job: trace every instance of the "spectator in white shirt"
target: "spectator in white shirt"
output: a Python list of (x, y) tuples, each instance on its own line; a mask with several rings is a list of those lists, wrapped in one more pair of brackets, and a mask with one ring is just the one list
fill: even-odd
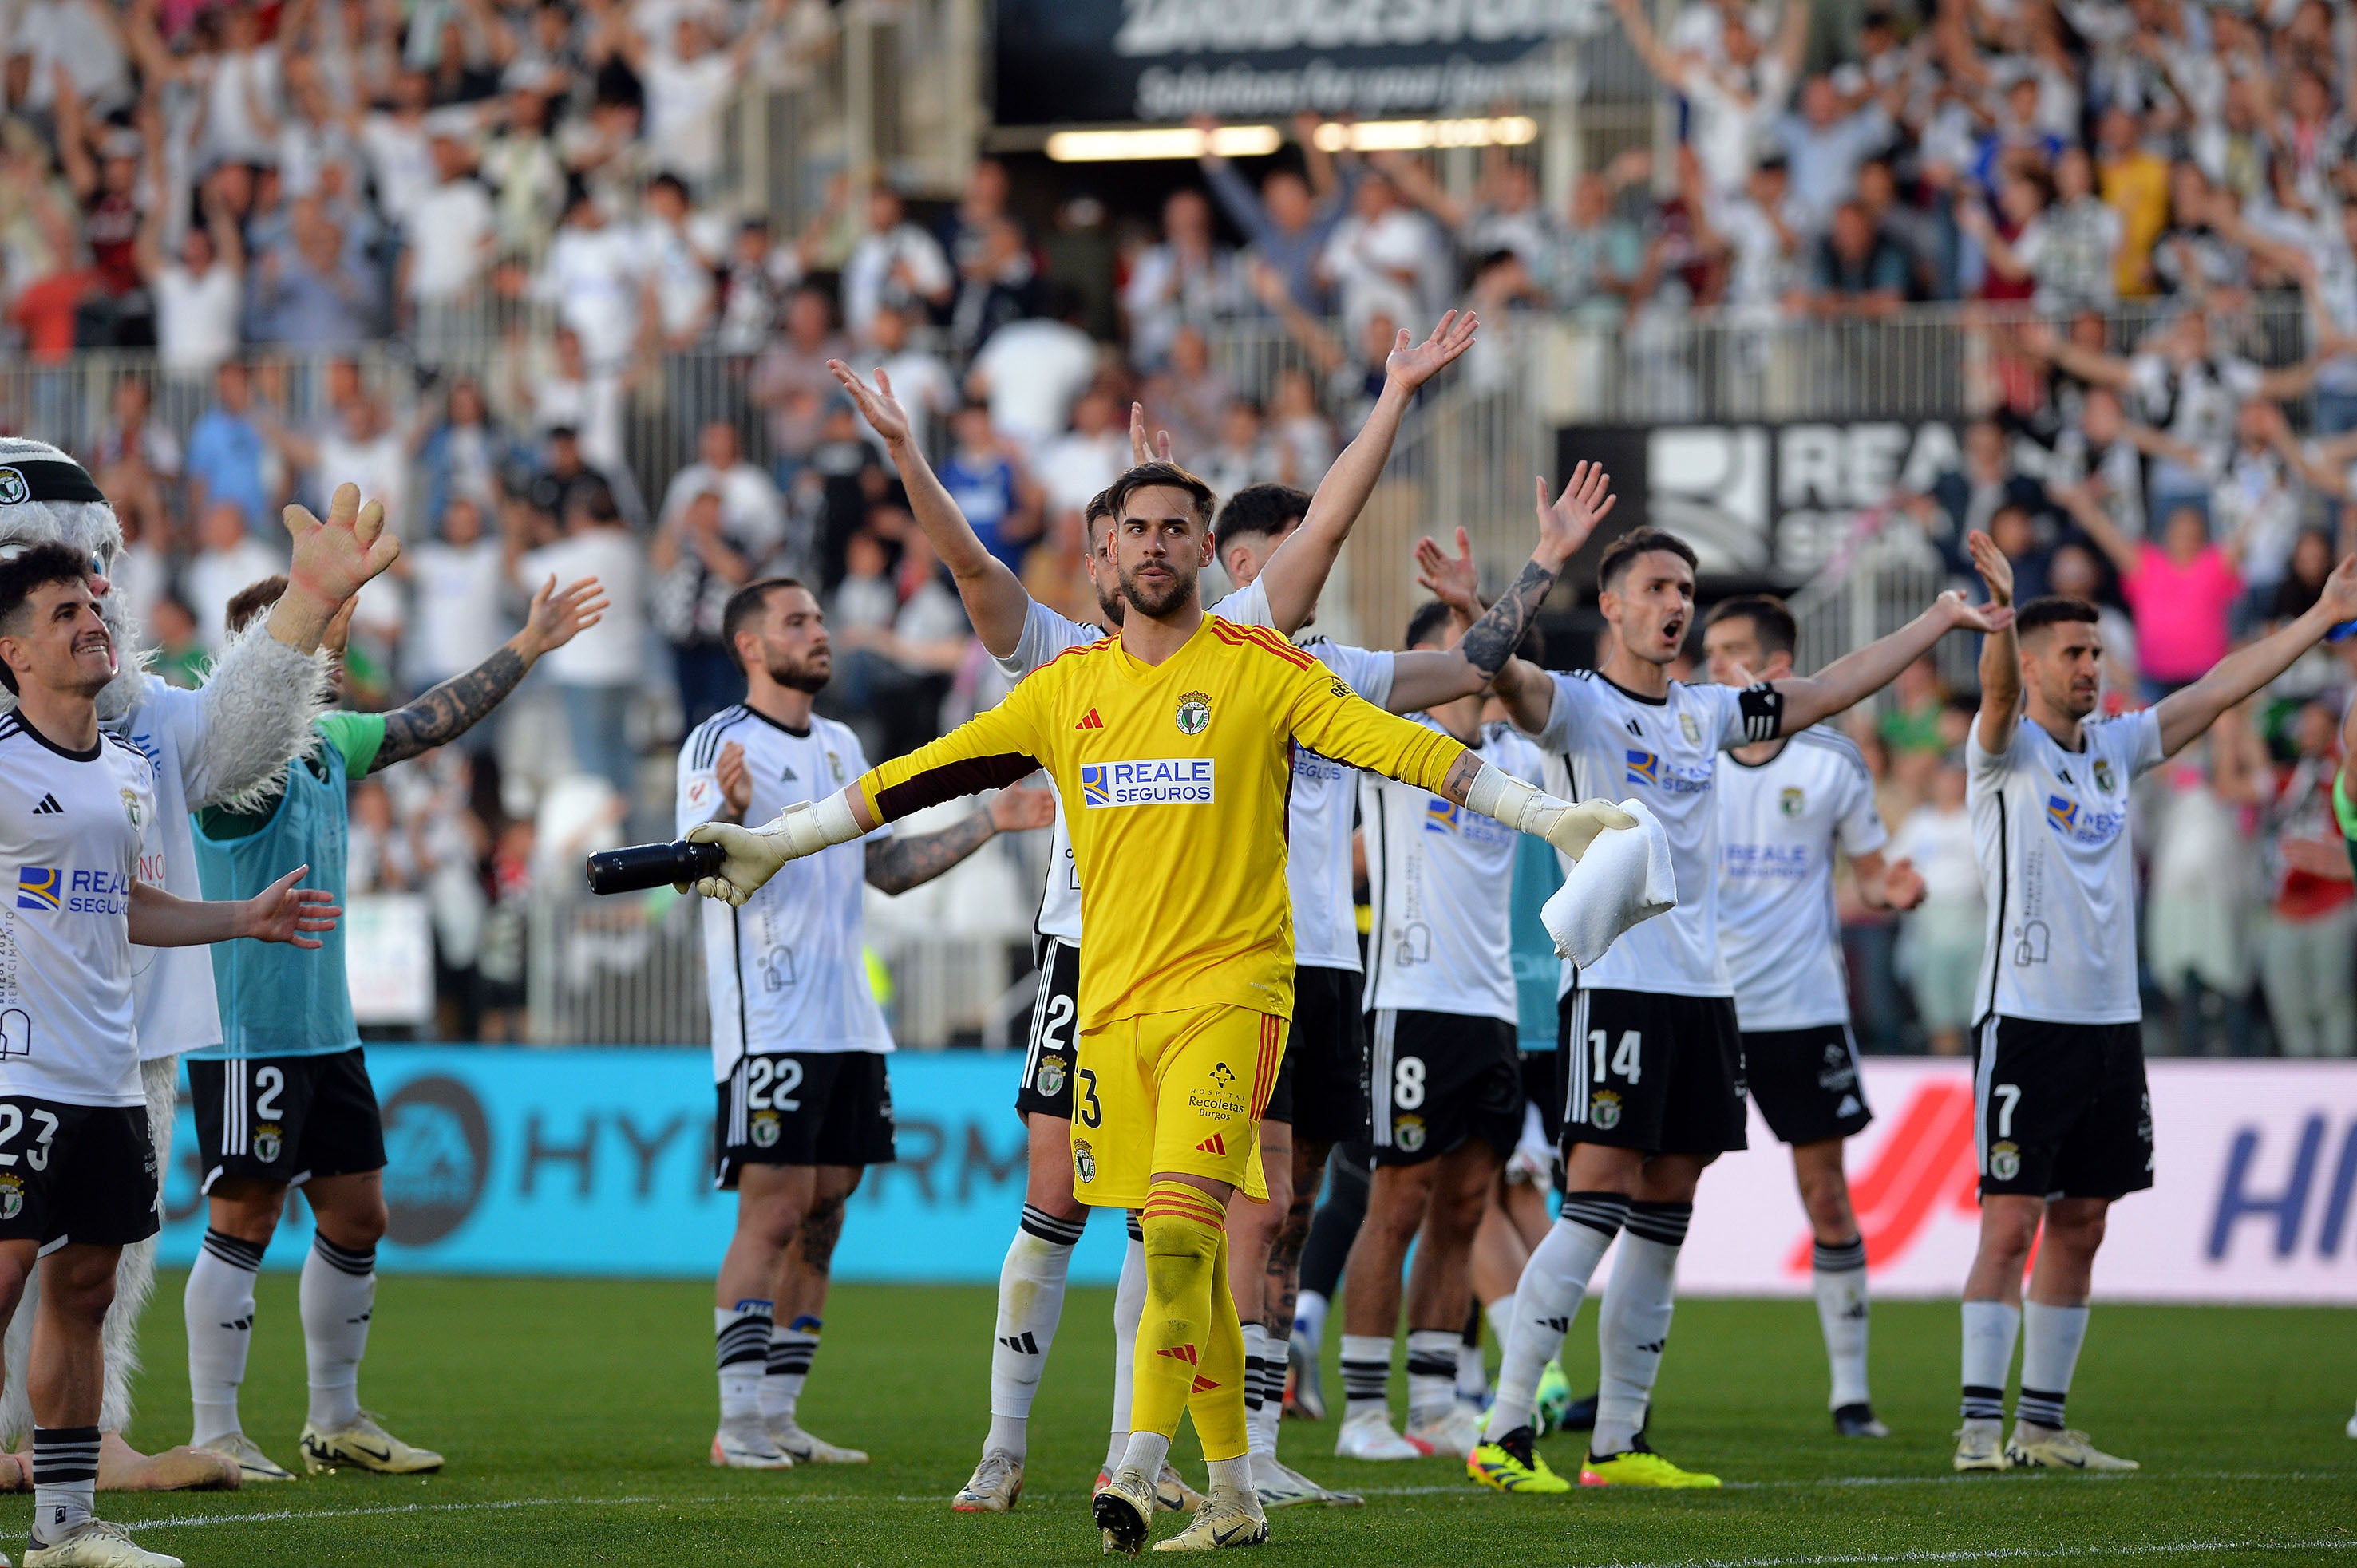
[(1200, 190), (1181, 188), (1166, 199), (1163, 214), (1163, 239), (1137, 257), (1122, 300), (1129, 328), (1132, 361), (1142, 370), (1157, 369), (1167, 358), (1174, 337), (1184, 325), (1201, 326), (1245, 308), (1246, 296), (1233, 252), (1215, 242), (1210, 203)]
[[(868, 340), (862, 347), (862, 360), (873, 360), (873, 365), (861, 364), (854, 369), (879, 369), (889, 378), (895, 396), (909, 415), (912, 436), (920, 450), (936, 454), (940, 423), (957, 408), (961, 400), (954, 376), (938, 355), (909, 345), (910, 314), (895, 306), (880, 307), (870, 320)], [(862, 432), (881, 452), (885, 444), (863, 420)]]
[(281, 62), (278, 44), (263, 40), (259, 5), (244, 3), (224, 6), (222, 48), (203, 62), (205, 102), (201, 163), (208, 166), (224, 163), (265, 164), (272, 161), (278, 139), (281, 90)]
[(664, 172), (650, 182), (643, 198), (645, 215), (638, 227), (639, 265), (651, 296), (652, 312), (668, 348), (677, 352), (692, 346), (712, 322), (716, 301), (715, 263), (726, 238), (726, 219), (692, 212), (687, 186), (674, 175)]
[(198, 550), (181, 571), (181, 596), (196, 614), (201, 643), (209, 650), (217, 651), (226, 636), (226, 611), (229, 599), (249, 585), (285, 568), (280, 554), (248, 532), (242, 509), (232, 500), (215, 501), (202, 513), (198, 531)]
[(707, 188), (719, 170), (720, 121), (744, 70), (784, 12), (784, 0), (765, 0), (759, 17), (725, 50), (711, 32), (712, 17), (701, 7), (681, 7), (672, 21), (668, 48), (651, 47), (645, 36), (624, 24), (611, 34), (618, 51), (640, 78), (643, 88), (648, 147), (658, 162), (700, 189)]
[(625, 802), (632, 798), (637, 759), (629, 743), (628, 722), (630, 700), (640, 681), (645, 657), (644, 580), (648, 573), (643, 553), (624, 525), (611, 494), (601, 487), (592, 489), (568, 507), (564, 537), (520, 557), (514, 577), (517, 591), (532, 591), (553, 576), (561, 584), (593, 575), (600, 579), (611, 602), (599, 621), (546, 656), (543, 663), (562, 695), (577, 769), (605, 779)]
[(242, 239), (210, 181), (199, 197), (205, 210), (205, 223), (190, 226), (183, 237), (177, 260), (165, 261), (161, 247), (167, 203), (152, 203), (136, 243), (135, 259), (155, 299), (158, 360), (168, 375), (193, 380), (208, 376), (238, 349), (242, 317), (244, 258)]
[(497, 220), (490, 196), (472, 174), (473, 158), (463, 126), (438, 111), (428, 140), (436, 182), (417, 199), (404, 227), (405, 245), (399, 264), (400, 294), (408, 308), (447, 306), (463, 303), (475, 294), (495, 249)]
[(855, 338), (866, 338), (875, 311), (887, 303), (905, 309), (946, 308), (953, 295), (956, 278), (944, 252), (933, 236), (906, 220), (899, 193), (879, 183), (868, 194), (866, 231), (853, 246), (842, 270), (842, 296), (845, 326)]
[[(1027, 455), (1066, 430), (1074, 401), (1097, 378), (1101, 359), (1096, 342), (1070, 320), (1043, 317), (1011, 322), (996, 332), (974, 358), (966, 381), (968, 394), (988, 401), (992, 423), (999, 435), (1017, 442)], [(1067, 294), (1058, 303), (1077, 313), (1079, 304)]]
[(695, 496), (710, 491), (721, 497), (721, 525), (758, 568), (782, 542), (785, 523), (783, 500), (769, 474), (743, 458), (735, 425), (722, 419), (705, 424), (698, 436), (699, 460), (678, 470), (666, 491), (661, 517), (665, 527), (675, 527)]
[(395, 79), (393, 109), (371, 113), (360, 123), (359, 140), (368, 159), (376, 187), (379, 207), (390, 222), (405, 227), (412, 210), (434, 186), (436, 177), (427, 124), (431, 81), (423, 71), (404, 70)]
[(535, 294), (554, 306), (561, 322), (577, 334), (587, 367), (594, 371), (618, 371), (631, 358), (639, 338), (640, 254), (630, 237), (610, 224), (601, 204), (587, 189), (577, 190), (569, 203), (565, 218), (534, 284)]
[(1909, 982), (1934, 1055), (1962, 1055), (1984, 944), (1985, 911), (1971, 815), (1965, 804), (1965, 771), (1951, 760), (1940, 767), (1931, 801), (1916, 809), (1900, 826), (1888, 851), (1894, 861), (1911, 861), (1925, 883), (1924, 900), (1906, 917), (1897, 955), (1900, 970)]
[(506, 588), (505, 550), (500, 539), (485, 533), (482, 510), (472, 497), (454, 494), (441, 514), (439, 537), (428, 537), (404, 550), (396, 565), (414, 590), (415, 614), (411, 635), (404, 641), (404, 675), (412, 686), (422, 691), (471, 669), (491, 655), (507, 638), (509, 622), (502, 603)]
[(1043, 446), (1033, 467), (1033, 476), (1042, 490), (1052, 532), (1055, 520), (1067, 513), (1084, 511), (1089, 500), (1113, 482), (1129, 465), (1132, 451), (1113, 395), (1093, 387), (1074, 403), (1071, 430)]
[(1320, 274), (1338, 295), (1340, 313), (1352, 336), (1378, 314), (1395, 320), (1418, 319), (1437, 314), (1452, 281), (1448, 250), (1436, 226), (1423, 213), (1405, 204), (1388, 177), (1370, 171), (1360, 179), (1353, 193), (1351, 215), (1338, 225), (1320, 259)]

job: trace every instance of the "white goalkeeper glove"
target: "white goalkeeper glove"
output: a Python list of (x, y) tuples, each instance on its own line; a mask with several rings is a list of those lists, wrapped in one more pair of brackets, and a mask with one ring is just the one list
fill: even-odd
[(690, 842), (718, 843), (726, 855), (717, 874), (696, 880), (694, 892), (740, 907), (788, 862), (860, 837), (845, 789), (816, 802), (795, 802), (761, 828), (750, 829), (736, 823), (708, 822), (692, 829), (687, 836)]
[(1638, 820), (1606, 800), (1566, 802), (1485, 762), (1466, 794), (1466, 807), (1517, 830), (1539, 836), (1574, 861), (1578, 861), (1599, 832), (1637, 828)]

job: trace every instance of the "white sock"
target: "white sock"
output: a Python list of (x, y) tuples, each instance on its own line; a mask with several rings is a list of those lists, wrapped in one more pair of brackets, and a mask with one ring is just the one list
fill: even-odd
[(1868, 1325), (1867, 1270), (1863, 1238), (1840, 1245), (1814, 1244), (1813, 1283), (1831, 1370), (1830, 1409), (1869, 1402), (1867, 1372)]
[(1269, 1337), (1265, 1325), (1259, 1322), (1247, 1322), (1241, 1326), (1245, 1359), (1244, 1396), (1248, 1431), (1255, 1425), (1265, 1406), (1265, 1385), (1269, 1347)]
[(338, 1247), (322, 1234), (317, 1234), (301, 1273), (298, 1294), (307, 1348), (310, 1424), (323, 1433), (351, 1427), (361, 1414), (357, 1392), (358, 1368), (365, 1350), (376, 1285), (374, 1249), (358, 1251)]
[(1456, 1396), (1460, 1401), (1478, 1404), (1488, 1391), (1486, 1361), (1480, 1344), (1464, 1342), (1460, 1339), (1457, 1353)]
[(819, 1342), (823, 1321), (814, 1316), (800, 1315), (786, 1327), (772, 1326), (767, 1345), (763, 1372), (759, 1387), (758, 1402), (760, 1419), (768, 1426), (793, 1426), (796, 1423), (798, 1400), (811, 1369)]
[(1243, 1328), (1246, 1362), (1245, 1383), (1248, 1455), (1275, 1454), (1275, 1417), (1282, 1417), (1283, 1359), (1272, 1359), (1272, 1352), (1278, 1348), (1265, 1323), (1248, 1323)]
[(1028, 1419), (1061, 1314), (1071, 1252), (1082, 1234), (1086, 1219), (1063, 1221), (1026, 1204), (1020, 1226), (1002, 1265), (991, 1371), (991, 1422), (985, 1452), (1004, 1452), (1022, 1460), (1028, 1453)]
[(1692, 1204), (1641, 1202), (1631, 1204), (1618, 1261), (1603, 1294), (1599, 1315), (1599, 1376), (1598, 1412), (1589, 1452), (1600, 1457), (1629, 1451), (1641, 1430), (1673, 1316), (1675, 1269), (1692, 1209)]
[(1508, 1294), (1490, 1304), (1484, 1310), (1484, 1315), (1493, 1340), (1502, 1351), (1514, 1322), (1515, 1295)]
[(1534, 1251), (1522, 1273), (1514, 1297), (1507, 1333), (1501, 1338), (1501, 1361), (1489, 1429), (1494, 1438), (1532, 1424), (1535, 1388), (1546, 1363), (1560, 1352), (1563, 1338), (1577, 1312), (1592, 1273), (1625, 1219), (1630, 1202), (1625, 1195), (1605, 1192), (1566, 1193), (1559, 1219)]
[(1292, 1333), (1302, 1337), (1309, 1353), (1314, 1356), (1322, 1350), (1322, 1336), (1330, 1306), (1329, 1299), (1321, 1293), (1306, 1289), (1298, 1291)]
[(714, 1312), (721, 1423), (754, 1423), (759, 1416), (759, 1392), (772, 1326), (772, 1302), (748, 1298), (732, 1308), (716, 1307)]
[(1149, 1431), (1139, 1430), (1130, 1434), (1123, 1453), (1114, 1468), (1134, 1467), (1139, 1470), (1150, 1484), (1156, 1480), (1167, 1457), (1171, 1441), (1169, 1437)]
[(1387, 1389), (1394, 1342), (1390, 1337), (1351, 1335), (1346, 1332), (1341, 1337), (1340, 1368), (1346, 1389), (1346, 1420), (1374, 1412), (1389, 1418)]
[(1131, 1435), (1131, 1418), (1135, 1345), (1145, 1306), (1146, 1289), (1145, 1256), (1137, 1215), (1128, 1215), (1129, 1238), (1116, 1291), (1114, 1316), (1115, 1335), (1112, 1419), (1106, 1466), (1108, 1473), (1119, 1468)]
[(100, 1433), (95, 1426), (71, 1428), (34, 1428), (32, 1450), (35, 1497), (30, 1535), (33, 1543), (53, 1543), (92, 1517), (100, 1442)]
[(1998, 1302), (1967, 1300), (1962, 1303), (1962, 1418), (1966, 1421), (2002, 1421), (2003, 1401), (2022, 1314), (2018, 1307)]
[(1252, 1477), (1249, 1455), (1225, 1460), (1207, 1461), (1209, 1491), (1241, 1493), (1249, 1498), (1255, 1496), (1255, 1484)]
[(202, 1444), (242, 1431), (237, 1398), (247, 1367), (255, 1310), (255, 1281), (265, 1246), (208, 1229), (186, 1285), (184, 1305), (193, 1415), (192, 1444)]
[(2064, 1426), (2064, 1405), (2088, 1326), (2090, 1309), (2086, 1305), (2062, 1306), (2027, 1301), (2022, 1309), (2022, 1375), (2016, 1410), (2017, 1421), (2059, 1431)]
[(1461, 1331), (1448, 1329), (1411, 1329), (1407, 1337), (1408, 1422), (1413, 1425), (1447, 1417), (1453, 1411)]

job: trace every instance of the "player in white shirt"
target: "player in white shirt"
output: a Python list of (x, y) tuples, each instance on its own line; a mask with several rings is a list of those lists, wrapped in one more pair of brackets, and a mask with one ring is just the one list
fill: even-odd
[[(1350, 1400), (1337, 1454), (1389, 1458), (1396, 1449), (1463, 1456), (1480, 1441), (1477, 1412), (1456, 1399), (1458, 1351), (1471, 1300), (1470, 1251), (1492, 1188), (1524, 1127), (1509, 897), (1519, 836), (1511, 829), (1413, 786), (1361, 773), (1357, 784), (1373, 914), (1362, 999), (1371, 1027), (1372, 1174), (1367, 1207), (1346, 1263), (1341, 1369)], [(1504, 722), (1483, 725), (1479, 693), (1411, 715), (1469, 746), (1480, 759), (1538, 788), (1545, 766), (1538, 749)], [(1408, 1421), (1405, 1437), (1391, 1427), (1387, 1391), (1404, 1261), (1413, 1240), (1416, 1253), (1407, 1286)], [(1422, 606), (1407, 626), (1409, 650), (1449, 647), (1465, 623), (1438, 600)]]
[[(1871, 774), (1855, 744), (1830, 727), (1814, 726), (1781, 740), (1732, 748), (1718, 777), (1720, 939), (1734, 987), (1747, 1086), (1775, 1136), (1792, 1148), (1795, 1176), (1813, 1237), (1813, 1282), (1833, 1376), (1829, 1403), (1837, 1434), (1879, 1438), (1889, 1434), (1872, 1412), (1867, 1374), (1868, 1311), (1866, 1251), (1847, 1191), (1843, 1144), (1871, 1121), (1851, 1031), (1833, 876), (1835, 849), (1848, 858), (1862, 902), (1874, 908), (1911, 909), (1923, 898), (1923, 880), (1905, 860), (1885, 865), (1887, 832), (1876, 809)], [(1730, 598), (1713, 607), (1703, 641), (1714, 681), (1736, 688), (1790, 675), (1797, 639), (1794, 619), (1781, 600), (1763, 596)]]
[[(1991, 629), (2011, 612), (1969, 607), (1959, 594), (1944, 594), (1915, 621), (1805, 678), (1789, 677), (1740, 691), (1670, 680), (1694, 619), (1695, 553), (1674, 535), (1642, 528), (1611, 542), (1598, 563), (1599, 610), (1614, 636), (1598, 670), (1557, 675), (1509, 660), (1495, 685), (1515, 723), (1548, 753), (1549, 793), (1633, 794), (1647, 802), (1666, 830), (1680, 900), (1674, 910), (1630, 929), (1589, 970), (1564, 972), (1558, 1014), (1567, 1090), (1564, 1133), (1565, 1199), (1558, 1220), (1524, 1266), (1485, 1442), (1467, 1461), (1475, 1481), (1506, 1491), (1562, 1491), (1569, 1487), (1530, 1451), (1534, 1384), (1576, 1312), (1606, 1245), (1628, 1230), (1599, 1311), (1601, 1373), (1597, 1422), (1580, 1479), (1586, 1485), (1717, 1486), (1717, 1478), (1682, 1471), (1650, 1450), (1641, 1432), (1671, 1316), (1674, 1272), (1701, 1171), (1720, 1154), (1746, 1144), (1741, 1045), (1718, 928), (1717, 753), (1798, 731), (1870, 695), (1953, 628)], [(1593, 531), (1595, 516), (1547, 499), (1541, 487), (1542, 549), (1506, 596), (1537, 601)]]
[[(1987, 639), (1979, 660), (1983, 700), (1967, 743), (1968, 795), (1988, 913), (1985, 973), (1975, 999), (1975, 1140), (1980, 1169), (1981, 1237), (1962, 1303), (1963, 1424), (1953, 1463), (1957, 1470), (2037, 1466), (2132, 1470), (2064, 1426), (2064, 1402), (2087, 1326), (2092, 1270), (2111, 1201), (2152, 1186), (2155, 1144), (2141, 1045), (2129, 793), (2135, 779), (2200, 736), (2218, 716), (2273, 681), (2339, 622), (2357, 617), (2357, 556), (2342, 560), (2309, 611), (2274, 633), (2231, 653), (2201, 679), (2144, 711), (2094, 721), (2102, 655), (2093, 605), (2050, 596), (2024, 605), (2012, 630)], [(1996, 603), (2011, 600), (2012, 567), (1984, 533), (1972, 533), (1967, 545)], [(2017, 1335), (2025, 1343), (2012, 1439), (2000, 1445), (2002, 1402)], [(2038, 1253), (2026, 1293), (2022, 1282), (2033, 1241)]]
[(156, 809), (156, 767), (131, 743), (101, 729), (98, 699), (119, 675), (115, 638), (102, 616), (104, 585), (87, 555), (57, 542), (30, 546), (0, 562), (0, 676), (16, 705), (0, 719), (0, 859), (15, 870), (15, 886), (0, 915), (0, 1154), (15, 1146), (0, 1174), (0, 1331), (37, 1273), (45, 1289), (31, 1339), (33, 1524), (25, 1563), (35, 1568), (180, 1568), (179, 1560), (138, 1549), (122, 1529), (94, 1518), (103, 1383), (102, 1332), (123, 1248), (156, 1235), (161, 1224), (161, 1196), (135, 1022), (133, 944), (169, 949), (244, 938), (318, 945), (308, 934), (334, 925), (331, 895), (296, 888), (297, 867), (251, 900), (210, 905), (174, 897), (142, 875)]
[[(864, 886), (898, 894), (943, 874), (1000, 832), (1044, 826), (1052, 804), (1042, 790), (1006, 790), (957, 825), (932, 834), (897, 837), (888, 828), (799, 862), (738, 908), (709, 901), (702, 913), (717, 1101), (716, 1186), (738, 1192), (737, 1227), (716, 1281), (716, 1326), (721, 1420), (710, 1451), (716, 1466), (782, 1469), (797, 1462), (864, 1463), (866, 1454), (817, 1440), (798, 1424), (796, 1403), (817, 1348), (833, 1253), (848, 1198), (866, 1166), (896, 1158), (887, 1059), (894, 1046), (868, 982), (864, 947)], [(748, 697), (691, 731), (679, 757), (676, 823), (679, 833), (711, 821), (765, 821), (793, 803), (824, 799), (868, 769), (854, 732), (812, 711), (833, 670), (828, 636), (817, 598), (797, 580), (773, 576), (741, 587), (723, 612), (722, 639), (748, 681)]]

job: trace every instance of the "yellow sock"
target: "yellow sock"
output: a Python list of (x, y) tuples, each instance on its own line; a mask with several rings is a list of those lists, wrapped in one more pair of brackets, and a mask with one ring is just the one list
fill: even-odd
[(1211, 1321), (1200, 1349), (1200, 1366), (1189, 1407), (1207, 1462), (1242, 1457), (1248, 1450), (1247, 1410), (1244, 1394), (1245, 1354), (1240, 1321), (1232, 1297), (1228, 1271), (1229, 1245), (1223, 1229), (1219, 1240), (1211, 1282)]
[[(1156, 1181), (1140, 1213), (1146, 1274), (1146, 1299), (1135, 1349), (1132, 1429), (1173, 1436), (1205, 1369), (1206, 1349), (1215, 1358), (1214, 1277), (1224, 1281), (1224, 1212), (1207, 1193), (1185, 1183)], [(1238, 1432), (1242, 1431), (1241, 1348), (1234, 1357)], [(1231, 1331), (1241, 1344), (1232, 1301), (1227, 1305)]]

